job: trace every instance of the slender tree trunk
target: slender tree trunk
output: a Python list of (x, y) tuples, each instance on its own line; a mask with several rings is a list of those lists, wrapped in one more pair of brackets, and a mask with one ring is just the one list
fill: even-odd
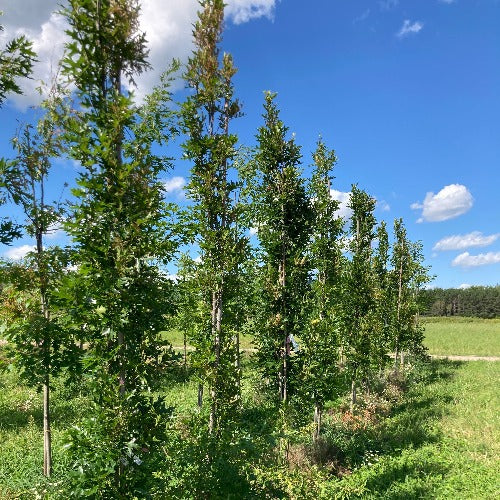
[(357, 401), (356, 383), (355, 378), (353, 378), (351, 382), (351, 399), (350, 410), (352, 414)]
[(198, 406), (201, 410), (203, 403), (203, 397), (204, 387), (202, 383), (200, 383), (198, 384), (197, 403)]
[(397, 314), (396, 340), (395, 347), (394, 367), (397, 368), (397, 364), (399, 352), (399, 345), (400, 337), (399, 333), (400, 329), (400, 313), (402, 297), (402, 281), (403, 263), (401, 258), (400, 266), (399, 270), (398, 291)]
[(218, 410), (218, 405), (220, 378), (219, 370), (221, 361), (222, 323), (222, 289), (220, 288), (212, 294), (212, 325), (214, 336), (215, 368), (215, 375), (211, 389), (211, 409), (209, 421), (209, 432), (212, 433), (217, 430)]
[(185, 331), (183, 334), (183, 357), (184, 369), (187, 373), (187, 337)]
[(241, 391), (241, 370), (240, 347), (240, 334), (238, 330), (234, 336), (235, 354), (235, 366), (237, 373), (237, 398), (240, 399)]
[[(50, 377), (49, 373), (50, 367), (50, 338), (44, 336), (43, 343), (43, 349), (45, 353), (45, 370), (46, 370), (43, 387), (43, 454), (44, 458), (43, 473), (46, 477), (50, 477), (52, 470), (51, 432), (50, 421)], [(36, 241), (39, 271), (43, 275), (40, 284), (40, 304), (42, 313), (47, 322), (50, 321), (50, 313), (47, 301), (45, 267), (42, 262), (43, 246), (43, 227), (38, 227), (36, 234)], [(42, 185), (42, 206), (43, 204), (43, 183)]]
[(317, 442), (319, 438), (321, 430), (322, 418), (322, 407), (321, 403), (317, 400), (315, 401), (314, 416), (314, 421), (313, 442)]
[(50, 407), (50, 397), (49, 376), (47, 373), (43, 389), (43, 425), (44, 447), (44, 458), (43, 473), (45, 477), (50, 477), (52, 470), (51, 436)]

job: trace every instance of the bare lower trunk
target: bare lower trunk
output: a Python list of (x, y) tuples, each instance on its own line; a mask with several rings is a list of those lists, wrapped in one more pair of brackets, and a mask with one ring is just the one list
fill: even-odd
[(239, 332), (237, 332), (234, 337), (235, 353), (235, 366), (237, 374), (237, 398), (239, 399), (240, 398), (241, 390), (241, 371), (240, 348), (240, 336)]
[(351, 413), (352, 413), (356, 404), (357, 395), (356, 388), (356, 383), (354, 378), (353, 377), (351, 384), (351, 402), (350, 407)]
[(199, 383), (198, 386), (197, 403), (200, 410), (203, 404), (203, 395), (204, 389), (203, 384)]
[(209, 420), (209, 432), (212, 433), (217, 430), (218, 408), (219, 376), (219, 372), (221, 360), (221, 344), (222, 340), (221, 336), (222, 332), (222, 290), (220, 289), (212, 293), (212, 328), (214, 336), (215, 366), (215, 377), (211, 389), (211, 408)]
[(52, 469), (51, 439), (50, 416), (50, 397), (49, 376), (46, 376), (46, 380), (43, 389), (43, 425), (44, 447), (44, 458), (43, 473), (45, 477), (50, 477)]
[(322, 416), (322, 405), (317, 401), (315, 402), (314, 417), (314, 421), (313, 442), (317, 442), (319, 438), (321, 430)]
[(399, 354), (399, 346), (397, 341), (396, 345), (394, 359), (394, 368), (397, 369), (398, 360)]
[(183, 358), (184, 368), (186, 372), (187, 370), (187, 337), (185, 332), (184, 331), (183, 338), (183, 343), (184, 353)]
[(289, 336), (285, 335), (284, 344), (283, 356), (282, 377), (282, 389), (281, 398), (283, 402), (287, 402), (287, 380), (288, 372), (287, 374), (288, 367), (287, 363), (288, 353), (287, 354), (288, 346), (288, 337)]

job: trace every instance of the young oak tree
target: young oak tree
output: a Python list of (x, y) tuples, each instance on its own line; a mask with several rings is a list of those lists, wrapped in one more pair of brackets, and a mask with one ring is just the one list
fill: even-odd
[(13, 141), (18, 153), (17, 159), (6, 163), (0, 174), (12, 201), (22, 209), (27, 221), (24, 227), (27, 234), (36, 240), (36, 249), (28, 255), (24, 265), (17, 264), (9, 265), (4, 269), (4, 278), (11, 282), (3, 294), (9, 296), (11, 303), (18, 303), (18, 308), (10, 308), (10, 316), (7, 320), (8, 349), (24, 377), (38, 386), (43, 387), (43, 474), (50, 477), (52, 466), (50, 396), (50, 380), (65, 368), (75, 365), (79, 357), (79, 351), (70, 332), (64, 329), (51, 302), (52, 295), (59, 285), (69, 261), (68, 252), (56, 247), (44, 248), (44, 237), (60, 225), (63, 212), (58, 203), (48, 204), (46, 190), (51, 158), (58, 153), (58, 139), (49, 109), (45, 117), (39, 121), (37, 129), (29, 125)]
[(200, 377), (199, 401), (201, 405), (202, 384), (208, 384), (210, 400), (209, 433), (217, 435), (231, 415), (233, 407), (238, 398), (238, 373), (235, 364), (237, 346), (233, 342), (237, 306), (236, 285), (239, 264), (243, 259), (246, 242), (237, 223), (240, 215), (240, 209), (233, 199), (238, 187), (234, 165), (237, 137), (230, 133), (230, 121), (240, 115), (240, 106), (234, 95), (232, 80), (236, 72), (231, 55), (220, 51), (224, 20), (224, 0), (205, 0), (200, 2), (200, 11), (193, 31), (195, 50), (188, 62), (185, 77), (188, 88), (194, 92), (186, 99), (182, 109), (182, 118), (188, 137), (184, 144), (184, 156), (193, 163), (188, 191), (194, 203), (190, 211), (190, 229), (194, 240), (200, 248), (201, 261), (196, 267), (196, 276), (192, 283), (198, 286), (197, 295), (203, 299), (201, 304), (205, 311), (191, 339), (196, 348), (193, 358)]
[(351, 378), (351, 410), (356, 403), (357, 391), (357, 385), (360, 379), (368, 374), (372, 360), (374, 323), (375, 317), (374, 311), (376, 303), (375, 294), (375, 277), (372, 262), (372, 244), (375, 236), (374, 229), (376, 222), (373, 213), (376, 200), (353, 184), (348, 207), (353, 211), (350, 220), (350, 237), (349, 250), (351, 254), (351, 259), (344, 270), (342, 301), (343, 331), (343, 352), (346, 358), (348, 372)]
[(336, 214), (339, 203), (331, 197), (332, 171), (337, 161), (334, 150), (329, 150), (321, 139), (313, 155), (314, 169), (309, 188), (313, 217), (309, 247), (309, 265), (314, 275), (308, 300), (308, 322), (302, 332), (300, 349), (303, 361), (301, 391), (305, 392), (314, 405), (314, 426), (313, 440), (317, 440), (321, 431), (322, 411), (325, 400), (333, 395), (339, 375), (338, 361), (339, 363), (338, 313), (342, 257), (339, 243), (343, 222)]
[(301, 157), (300, 148), (293, 139), (287, 139), (288, 129), (279, 118), (279, 112), (274, 102), (275, 94), (267, 92), (265, 96), (264, 113), (264, 124), (257, 133), (258, 146), (256, 160), (259, 178), (255, 187), (256, 221), (260, 243), (262, 263), (260, 277), (262, 293), (256, 339), (258, 346), (258, 362), (265, 377), (271, 381), (280, 401), (286, 403), (289, 397), (292, 362), (290, 355), (291, 336), (300, 333), (304, 322), (303, 304), (308, 284), (308, 268), (306, 264), (306, 252), (312, 219), (312, 212), (305, 186), (298, 167)]
[(376, 320), (374, 324), (375, 329), (373, 337), (377, 340), (373, 344), (372, 358), (380, 370), (386, 365), (389, 359), (388, 354), (390, 349), (393, 312), (393, 303), (394, 291), (391, 277), (393, 272), (389, 269), (390, 259), (390, 247), (386, 225), (385, 221), (381, 221), (376, 230), (377, 246), (373, 258), (373, 263), (376, 280)]
[(409, 241), (402, 219), (394, 219), (394, 233), (395, 239), (393, 247), (391, 262), (393, 268), (392, 277), (392, 286), (395, 291), (393, 302), (393, 336), (391, 346), (394, 353), (394, 365), (396, 369), (399, 363), (404, 366), (404, 353), (409, 352), (413, 354), (418, 354), (424, 352), (423, 341), (423, 329), (418, 323), (418, 313), (419, 309), (418, 292), (429, 280), (427, 269), (422, 265), (423, 257), (421, 244)]
[(116, 497), (135, 494), (153, 477), (151, 469), (161, 449), (166, 430), (164, 416), (167, 412), (162, 399), (152, 395), (158, 375), (171, 358), (171, 351), (160, 336), (166, 313), (170, 312), (172, 300), (171, 283), (156, 265), (170, 260), (173, 245), (167, 234), (169, 214), (164, 202), (158, 175), (169, 165), (166, 159), (153, 153), (152, 145), (165, 143), (169, 139), (171, 114), (169, 110), (168, 75), (141, 106), (134, 105), (132, 94), (124, 90), (124, 83), (133, 84), (135, 76), (148, 68), (145, 36), (138, 29), (139, 4), (134, 0), (71, 0), (64, 12), (69, 25), (68, 34), (70, 38), (63, 64), (64, 72), (75, 87), (76, 110), (64, 123), (70, 155), (83, 166), (72, 194), (76, 197), (66, 229), (73, 239), (77, 252), (78, 276), (75, 293), (86, 298), (77, 304), (75, 316), (84, 320), (83, 339), (88, 346), (84, 362), (92, 386), (94, 415), (87, 425), (73, 431), (70, 446), (81, 472), (76, 487), (80, 494), (90, 495), (96, 492)]

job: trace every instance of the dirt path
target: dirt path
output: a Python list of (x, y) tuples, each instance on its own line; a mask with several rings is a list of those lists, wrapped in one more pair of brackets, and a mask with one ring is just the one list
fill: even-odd
[[(500, 356), (488, 356), (466, 355), (439, 355), (433, 354), (429, 357), (437, 359), (447, 359), (455, 361), (500, 361)], [(253, 353), (258, 351), (254, 348), (245, 348), (240, 350), (244, 352), (249, 352)], [(182, 346), (173, 346), (173, 350), (181, 351), (185, 348)], [(0, 346), (7, 344), (7, 341), (0, 339)], [(194, 347), (190, 346), (187, 346), (187, 351), (194, 351)]]
[(496, 356), (488, 356), (466, 355), (430, 355), (431, 358), (440, 359), (446, 359), (460, 361), (500, 361), (500, 357)]

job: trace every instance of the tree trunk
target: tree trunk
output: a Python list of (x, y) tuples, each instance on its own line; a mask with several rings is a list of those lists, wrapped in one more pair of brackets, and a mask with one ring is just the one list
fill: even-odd
[(50, 415), (50, 398), (49, 375), (47, 375), (43, 387), (43, 425), (44, 447), (44, 456), (43, 473), (45, 477), (50, 477), (52, 470), (51, 436)]
[[(44, 476), (50, 477), (52, 469), (51, 436), (50, 421), (50, 340), (44, 333), (42, 348), (44, 351), (45, 374), (43, 388), (43, 454), (44, 458), (43, 471)], [(46, 275), (43, 273), (46, 271), (42, 263), (43, 245), (43, 236), (44, 228), (41, 224), (37, 229), (36, 234), (36, 242), (39, 272), (42, 272), (42, 280), (40, 282), (40, 301), (41, 311), (46, 321), (50, 321), (50, 313), (46, 295), (47, 291)], [(42, 191), (42, 206), (43, 204), (43, 189)]]
[(218, 408), (218, 400), (220, 387), (219, 372), (221, 360), (222, 324), (222, 290), (220, 288), (212, 294), (212, 328), (214, 336), (215, 369), (215, 375), (211, 389), (211, 408), (209, 422), (209, 432), (212, 433), (217, 430)]
[(397, 364), (399, 351), (400, 335), (399, 333), (400, 329), (400, 313), (402, 298), (402, 284), (403, 262), (402, 258), (401, 256), (399, 272), (398, 289), (397, 313), (396, 342), (395, 349), (394, 368), (397, 369)]
[(185, 331), (183, 334), (183, 353), (184, 351), (183, 357), (184, 369), (187, 373), (187, 337)]
[(204, 388), (202, 383), (199, 383), (198, 386), (197, 400), (197, 404), (200, 409), (202, 408), (203, 400), (203, 396)]
[(241, 370), (240, 347), (240, 336), (239, 331), (234, 335), (235, 355), (235, 366), (237, 374), (237, 398), (240, 399), (241, 391)]
[(355, 379), (353, 377), (351, 384), (351, 400), (350, 409), (351, 413), (353, 413), (357, 398), (356, 385)]
[(321, 430), (322, 416), (322, 405), (316, 399), (315, 403), (314, 416), (314, 421), (313, 442), (317, 442), (319, 438)]

